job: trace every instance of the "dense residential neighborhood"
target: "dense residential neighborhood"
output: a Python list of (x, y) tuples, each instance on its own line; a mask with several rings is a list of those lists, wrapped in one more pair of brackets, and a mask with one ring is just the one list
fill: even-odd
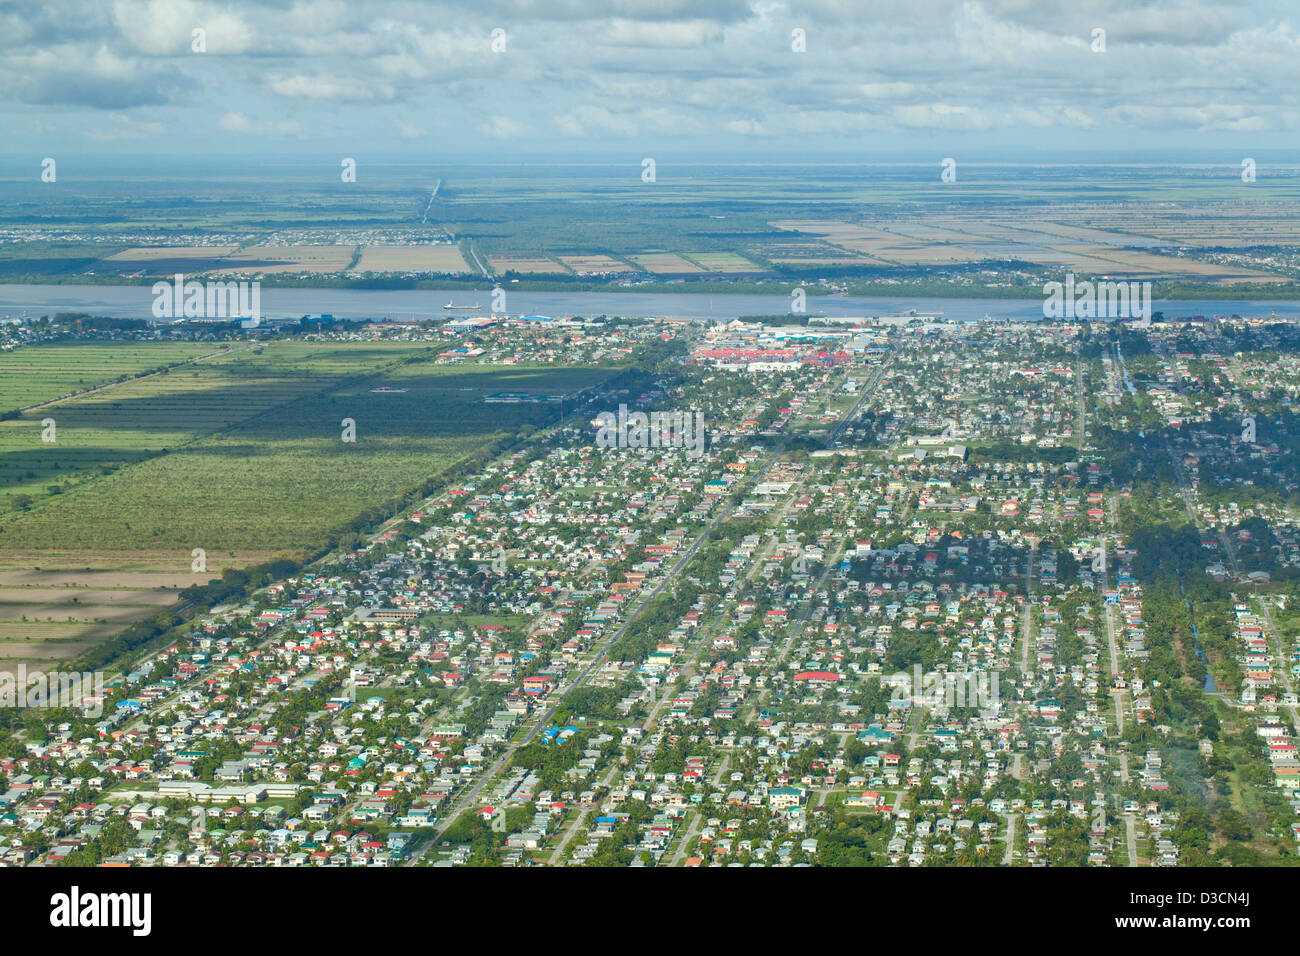
[[(358, 541), (281, 578), (205, 608), (73, 707), (27, 709), (0, 754), (0, 858), (10, 864), (137, 866), (781, 865), (1170, 866), (1293, 858), (1300, 843), (1300, 761), (1297, 757), (1297, 470), (1289, 430), (1300, 370), (1269, 350), (1294, 343), (1295, 326), (1233, 320), (1035, 327), (902, 316), (831, 323), (510, 320), (309, 331), (317, 339), (428, 341), (442, 362), (592, 365), (658, 348), (653, 372), (563, 397), (573, 410), (517, 447), (458, 477)], [(596, 412), (622, 405), (635, 412), (690, 408), (707, 422), (704, 455), (671, 440), (606, 448), (596, 441)]]
[[(928, 0), (903, 4), (837, 0), (263, 0), (0, 0), (0, 868), (14, 948), (233, 945), (369, 951), (398, 939), (524, 926), (578, 906), (583, 938), (664, 940), (695, 929), (774, 954), (821, 946), (826, 913), (889, 932), (1172, 946), (1197, 938), (1223, 949), (1292, 932), (1285, 868), (1300, 867), (1300, 117), (1297, 0)], [(725, 867), (765, 881), (742, 899), (667, 902), (674, 870), (687, 885)], [(631, 913), (611, 871), (672, 916)]]

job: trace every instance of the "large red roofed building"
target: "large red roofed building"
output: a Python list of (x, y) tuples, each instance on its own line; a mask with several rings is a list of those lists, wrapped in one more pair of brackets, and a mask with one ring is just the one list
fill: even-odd
[(837, 683), (843, 676), (835, 672), (823, 671), (805, 671), (795, 675), (794, 680), (806, 682), (812, 686), (828, 686)]

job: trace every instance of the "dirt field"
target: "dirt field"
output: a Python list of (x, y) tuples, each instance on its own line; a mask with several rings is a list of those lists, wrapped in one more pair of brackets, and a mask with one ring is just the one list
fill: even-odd
[[(189, 552), (165, 551), (24, 551), (14, 550), (0, 554), (0, 585), (43, 584), (57, 585), (82, 582), (86, 574), (104, 575), (91, 586), (100, 587), (144, 587), (187, 586), (195, 582), (195, 575), (190, 571), (191, 559)], [(262, 551), (242, 551), (234, 553), (212, 551), (206, 554), (206, 575), (196, 575), (204, 580), (219, 576), (222, 569), (228, 566), (243, 567), (272, 559), (276, 552)], [(71, 572), (67, 580), (57, 580), (45, 576), (55, 572)]]
[(971, 262), (983, 257), (973, 251), (957, 246), (938, 246), (901, 235), (870, 227), (835, 221), (803, 220), (782, 220), (771, 223), (776, 227), (819, 236), (829, 242), (883, 264), (908, 265)]
[(656, 274), (704, 274), (705, 270), (679, 255), (672, 253), (646, 253), (632, 257), (633, 261), (649, 272)]
[(414, 272), (463, 273), (471, 270), (457, 247), (448, 245), (426, 245), (422, 246), (368, 246), (363, 249), (361, 259), (353, 271), (385, 273), (392, 272)]
[(3, 606), (12, 603), (70, 606), (76, 608), (85, 608), (98, 605), (115, 606), (144, 606), (149, 607), (164, 606), (176, 601), (176, 590), (163, 588), (153, 589), (120, 588), (108, 590), (73, 585), (56, 587), (0, 587), (0, 616), (3, 616)]
[(101, 640), (111, 635), (109, 631), (91, 639), (45, 640), (41, 642), (10, 642), (0, 641), (0, 661), (4, 665), (2, 669), (8, 670), (20, 663), (26, 663), (29, 667), (38, 666), (48, 662), (72, 660), (80, 656)]
[(821, 265), (838, 266), (876, 263), (876, 260), (864, 257), (850, 256), (844, 256), (833, 258), (821, 257), (799, 258), (772, 258), (772, 262), (784, 265)]
[(257, 246), (244, 248), (228, 256), (214, 269), (213, 273), (246, 275), (259, 274), (331, 273), (344, 271), (352, 260), (357, 247), (349, 245), (321, 245), (317, 246)]
[[(138, 247), (122, 251), (100, 261), (99, 270), (126, 275), (171, 276), (179, 272), (188, 275), (237, 273), (242, 275), (257, 274), (334, 273), (346, 270), (357, 248), (345, 245), (297, 246), (259, 246), (243, 248), (228, 246)], [(471, 271), (457, 247), (449, 245), (420, 245), (416, 246), (366, 246), (354, 271), (384, 273), (428, 272), (433, 273), (462, 273)], [(549, 271), (563, 271), (548, 260), (520, 260), (532, 262), (544, 261), (552, 267)]]
[(517, 273), (542, 274), (562, 274), (568, 271), (565, 266), (549, 258), (514, 256), (492, 256), (488, 258), (491, 266), (499, 275), (511, 270)]
[(578, 274), (590, 274), (617, 273), (633, 271), (633, 266), (624, 261), (603, 255), (596, 255), (580, 256), (572, 255), (557, 257), (568, 267)]
[[(152, 589), (159, 588), (181, 588), (204, 582), (220, 573), (210, 571), (206, 574), (152, 572), (122, 572), (101, 568), (92, 570), (52, 570), (0, 571), (0, 589), (63, 588), (78, 589), (78, 593), (86, 593), (80, 589), (95, 588)], [(0, 593), (0, 600), (6, 599)]]
[(706, 253), (692, 253), (690, 258), (704, 268), (710, 271), (733, 273), (759, 273), (764, 271), (760, 266), (738, 254), (732, 253)]
[(190, 553), (136, 552), (123, 553), (11, 552), (0, 556), (0, 660), (7, 667), (23, 662), (33, 666), (76, 658), (89, 648), (119, 632), (122, 627), (179, 602), (179, 589), (218, 577), (224, 565), (245, 566), (266, 560), (268, 554), (208, 555), (206, 574), (190, 573)]
[[(969, 219), (948, 216), (922, 221), (854, 223), (830, 220), (777, 220), (772, 226), (817, 236), (840, 247), (883, 263), (910, 266), (930, 266), (1012, 258), (1084, 274), (1131, 276), (1137, 278), (1188, 277), (1224, 281), (1289, 281), (1280, 277), (1241, 267), (1141, 249), (1158, 244), (1193, 245), (1201, 238), (1201, 224), (1183, 223), (1173, 226), (1146, 220), (1139, 224), (1123, 223), (1130, 231), (1036, 220), (1025, 222), (993, 218)], [(1261, 231), (1272, 235), (1281, 226)]]
[(219, 267), (224, 259), (238, 247), (231, 245), (221, 246), (177, 247), (138, 247), (125, 250), (101, 260), (97, 270), (127, 275), (139, 273), (150, 276), (170, 276), (176, 273), (195, 274)]
[[(82, 602), (78, 604), (66, 603), (34, 603), (28, 604), (0, 603), (0, 622), (10, 623), (70, 623), (75, 622), (96, 623), (103, 622), (125, 624), (139, 620), (158, 610), (158, 605), (104, 604), (93, 605)], [(0, 600), (7, 600), (8, 594), (0, 591)]]

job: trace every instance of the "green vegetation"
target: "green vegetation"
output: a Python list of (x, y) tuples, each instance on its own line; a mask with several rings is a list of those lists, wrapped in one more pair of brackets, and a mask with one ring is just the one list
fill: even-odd
[(225, 346), (198, 342), (160, 342), (154, 343), (125, 342), (119, 343), (56, 344), (33, 346), (0, 353), (0, 416), (8, 416), (21, 407), (48, 401), (179, 363), (221, 350)]
[[(561, 403), (492, 404), (482, 398), (497, 391), (567, 394), (605, 380), (610, 372), (596, 369), (457, 367), (435, 365), (432, 348), (400, 344), (332, 345), (273, 343), (65, 402), (0, 425), (0, 458), (9, 514), (0, 513), (0, 549), (163, 550), (255, 551), (302, 555), (322, 548), (344, 533), (358, 531), (410, 495), (429, 492), (446, 470), (475, 452), (499, 447), (559, 417)], [(41, 442), (41, 417), (57, 419), (57, 442)], [(355, 442), (344, 441), (344, 418), (355, 421)], [(373, 392), (381, 384), (401, 391)], [(49, 485), (60, 486), (56, 502)]]

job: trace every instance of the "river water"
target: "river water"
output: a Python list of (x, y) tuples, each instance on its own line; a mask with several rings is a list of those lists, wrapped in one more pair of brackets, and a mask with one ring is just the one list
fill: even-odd
[[(538, 292), (506, 289), (505, 311), (512, 315), (537, 315), (553, 317), (609, 315), (725, 320), (745, 315), (787, 314), (791, 309), (788, 295), (748, 295), (612, 291)], [(469, 315), (474, 313), (444, 311), (444, 303), (479, 307), (485, 314), (493, 304), (490, 290), (368, 290), (273, 288), (261, 289), (261, 308), (264, 319), (284, 319), (326, 313), (346, 319), (426, 319)], [(82, 312), (111, 317), (152, 318), (153, 295), (149, 286), (43, 285), (0, 284), (0, 318), (35, 317), (63, 312)], [(806, 313), (841, 317), (903, 315), (911, 311), (958, 321), (976, 321), (989, 317), (997, 319), (1042, 320), (1042, 299), (1008, 299), (893, 297), (807, 297)], [(1153, 311), (1162, 311), (1167, 318), (1240, 314), (1246, 317), (1300, 318), (1300, 301), (1239, 300), (1153, 301)]]

